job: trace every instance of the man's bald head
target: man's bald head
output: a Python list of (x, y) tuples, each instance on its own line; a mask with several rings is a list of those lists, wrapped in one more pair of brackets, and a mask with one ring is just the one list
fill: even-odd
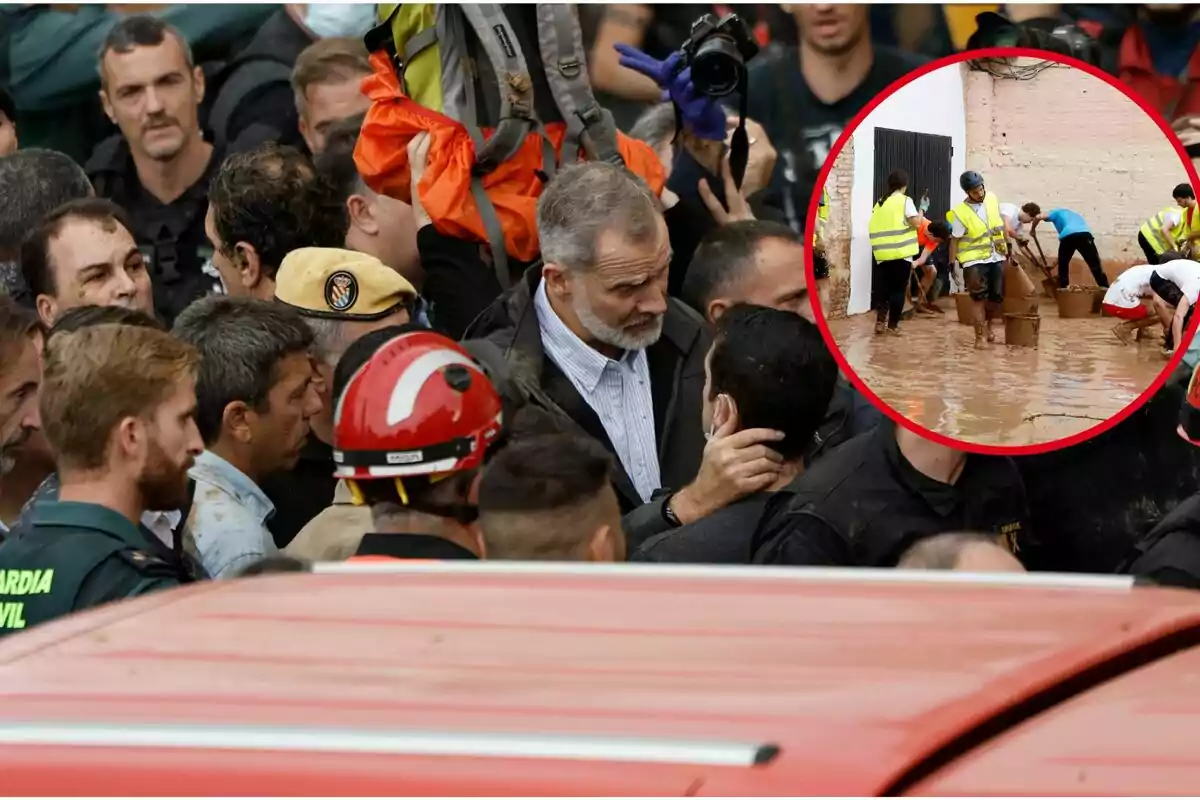
[(961, 533), (948, 533), (925, 538), (909, 548), (901, 558), (897, 566), (904, 569), (925, 569), (976, 572), (1025, 572), (1023, 565), (993, 537), (985, 534)]

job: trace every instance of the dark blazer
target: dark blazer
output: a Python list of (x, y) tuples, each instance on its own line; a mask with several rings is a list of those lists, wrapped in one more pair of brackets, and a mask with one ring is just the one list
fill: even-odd
[[(660, 473), (664, 489), (677, 490), (691, 481), (697, 474), (705, 444), (701, 419), (705, 359), (712, 338), (701, 316), (674, 298), (669, 299), (661, 338), (646, 350), (651, 383)], [(541, 278), (541, 264), (536, 264), (527, 270), (522, 280), (499, 297), (468, 328), (465, 339), (487, 339), (502, 350), (509, 365), (525, 384), (536, 388), (530, 402), (568, 419), (614, 454), (614, 485), (624, 513), (644, 504), (633, 483), (615, 457), (615, 450), (599, 419), (556, 364), (544, 354), (533, 297)]]

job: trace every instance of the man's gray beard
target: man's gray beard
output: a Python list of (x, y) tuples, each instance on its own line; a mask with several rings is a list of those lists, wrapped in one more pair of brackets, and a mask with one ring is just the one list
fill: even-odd
[(656, 343), (662, 333), (665, 315), (660, 315), (653, 326), (644, 333), (638, 334), (631, 334), (622, 329), (609, 326), (597, 317), (590, 306), (586, 292), (581, 285), (578, 285), (572, 300), (573, 309), (582, 326), (589, 334), (602, 343), (625, 350), (642, 350)]

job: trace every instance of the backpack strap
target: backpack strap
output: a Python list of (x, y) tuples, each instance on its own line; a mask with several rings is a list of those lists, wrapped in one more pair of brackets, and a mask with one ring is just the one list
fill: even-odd
[[(518, 40), (499, 4), (462, 4), (458, 10), (472, 26), (477, 34), (481, 45), (493, 66), (500, 92), (500, 113), (496, 128), (491, 138), (476, 152), (475, 167), (485, 175), (518, 151), (535, 125), (532, 79)], [(474, 126), (476, 119), (469, 121)]]
[(374, 27), (365, 34), (364, 43), (369, 54), (382, 49), (387, 52), (391, 60), (401, 87), (406, 96), (411, 97), (405, 78), (407, 67), (418, 55), (438, 43), (441, 36), (437, 25), (418, 31), (406, 41), (402, 52), (396, 50), (393, 28), (394, 22), (404, 3), (394, 3), (387, 15)]
[(208, 125), (220, 144), (228, 144), (231, 140), (229, 128), (233, 115), (248, 97), (263, 87), (278, 83), (290, 84), (292, 67), (275, 56), (263, 53), (237, 58), (220, 71), (218, 93), (208, 116)]
[(546, 77), (555, 102), (567, 124), (567, 137), (563, 146), (563, 161), (567, 160), (568, 147), (573, 161), (578, 159), (581, 148), (589, 160), (598, 160), (624, 166), (618, 147), (617, 129), (611, 113), (601, 107), (594, 97), (586, 68), (587, 64), (577, 12), (568, 4), (537, 4), (539, 46)]
[[(531, 81), (520, 45), (498, 4), (473, 4), (458, 6), (439, 4), (439, 26), (444, 29), (439, 44), (442, 49), (444, 109), (461, 122), (471, 136), (475, 150), (475, 161), (472, 167), (470, 188), (491, 249), (494, 270), (501, 288), (506, 289), (512, 284), (508, 261), (506, 238), (495, 208), (483, 185), (482, 178), (518, 151), (535, 124)], [(465, 23), (472, 26), (492, 66), (497, 79), (501, 102), (500, 118), (491, 138), (485, 142), (478, 120), (475, 96), (475, 75), (465, 66), (469, 61)]]

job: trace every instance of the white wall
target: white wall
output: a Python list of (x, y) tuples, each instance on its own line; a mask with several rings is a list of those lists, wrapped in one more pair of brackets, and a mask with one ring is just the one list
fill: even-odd
[[(965, 169), (966, 149), (966, 120), (964, 102), (962, 64), (954, 64), (929, 73), (906, 85), (879, 105), (854, 132), (854, 175), (851, 196), (851, 287), (847, 314), (863, 313), (870, 310), (871, 280), (871, 255), (868, 227), (874, 201), (874, 140), (876, 127), (947, 136), (952, 138), (951, 191), (957, 186), (958, 175)], [(952, 198), (947, 196), (944, 201), (948, 206)]]

